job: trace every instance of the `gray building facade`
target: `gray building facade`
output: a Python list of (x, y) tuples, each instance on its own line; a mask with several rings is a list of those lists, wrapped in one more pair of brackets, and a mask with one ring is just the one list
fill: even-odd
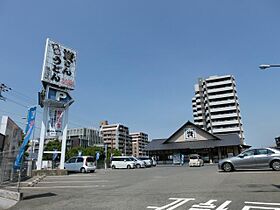
[(100, 132), (105, 144), (107, 145), (108, 150), (112, 152), (113, 148), (118, 150), (124, 155), (132, 155), (132, 139), (130, 135), (129, 134), (129, 128), (121, 124), (110, 124), (109, 125), (107, 121), (105, 121), (101, 123), (100, 128)]
[(244, 144), (244, 133), (241, 118), (239, 102), (236, 87), (236, 83), (234, 77), (231, 75), (226, 75), (224, 76), (212, 76), (208, 78), (204, 79), (200, 78), (195, 86), (195, 97), (192, 98), (192, 107), (193, 111), (194, 123), (210, 133), (219, 135), (220, 134), (229, 134), (233, 133), (238, 134)]
[(98, 130), (90, 128), (72, 128), (67, 130), (67, 149), (80, 146), (85, 148), (88, 147), (96, 146), (103, 147), (104, 141), (103, 143), (103, 139), (100, 134)]
[(132, 139), (132, 155), (136, 157), (142, 156), (146, 156), (146, 151), (145, 153), (144, 149), (147, 145), (149, 143), (148, 140), (148, 134), (141, 132), (137, 132), (133, 133), (130, 133), (130, 135)]

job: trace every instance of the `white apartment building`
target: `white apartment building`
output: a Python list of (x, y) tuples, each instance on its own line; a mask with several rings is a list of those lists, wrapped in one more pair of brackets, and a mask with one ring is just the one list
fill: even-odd
[(136, 132), (134, 133), (130, 133), (130, 135), (132, 139), (132, 155), (136, 157), (143, 156), (147, 155), (146, 154), (146, 151), (145, 153), (144, 149), (149, 142), (148, 141), (148, 134), (146, 134), (142, 132)]
[(67, 148), (78, 147), (76, 146), (87, 147), (96, 146), (103, 147), (103, 140), (98, 130), (97, 129), (87, 128), (72, 128), (67, 130)]
[(192, 98), (192, 105), (193, 111), (194, 123), (198, 125), (205, 130), (213, 134), (220, 134), (237, 133), (242, 141), (244, 141), (244, 137), (239, 104), (236, 87), (236, 83), (234, 77), (231, 75), (226, 75), (224, 76), (212, 76), (206, 79), (200, 78), (195, 86), (195, 97)]
[(132, 139), (130, 135), (129, 134), (129, 128), (123, 125), (119, 124), (110, 124), (106, 121), (102, 122), (101, 121), (100, 129), (100, 133), (103, 139), (105, 144), (107, 145), (108, 151), (115, 149), (117, 149), (124, 155), (132, 155)]

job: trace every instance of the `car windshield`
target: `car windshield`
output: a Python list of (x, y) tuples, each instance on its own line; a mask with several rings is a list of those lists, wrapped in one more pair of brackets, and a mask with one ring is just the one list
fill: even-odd
[(145, 157), (141, 157), (138, 159), (143, 160), (149, 160), (149, 158)]

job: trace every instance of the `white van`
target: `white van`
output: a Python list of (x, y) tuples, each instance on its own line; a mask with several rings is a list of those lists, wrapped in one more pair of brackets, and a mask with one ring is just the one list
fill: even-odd
[(202, 158), (197, 154), (193, 154), (189, 156), (189, 165), (190, 167), (195, 166), (199, 166), (199, 167), (204, 165), (204, 162)]
[(111, 158), (111, 167), (112, 169), (121, 168), (125, 168), (130, 169), (135, 168), (135, 163), (133, 158), (128, 156), (115, 156)]
[(95, 164), (94, 157), (90, 156), (76, 156), (78, 157), (73, 157), (66, 161), (64, 165), (64, 168), (69, 171), (82, 172), (82, 173), (89, 172), (94, 172), (96, 168)]

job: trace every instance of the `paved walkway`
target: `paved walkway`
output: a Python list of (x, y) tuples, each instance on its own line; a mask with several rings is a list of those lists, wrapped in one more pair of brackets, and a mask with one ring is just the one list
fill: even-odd
[(14, 200), (7, 199), (0, 197), (0, 209), (7, 209), (13, 206), (18, 202)]

